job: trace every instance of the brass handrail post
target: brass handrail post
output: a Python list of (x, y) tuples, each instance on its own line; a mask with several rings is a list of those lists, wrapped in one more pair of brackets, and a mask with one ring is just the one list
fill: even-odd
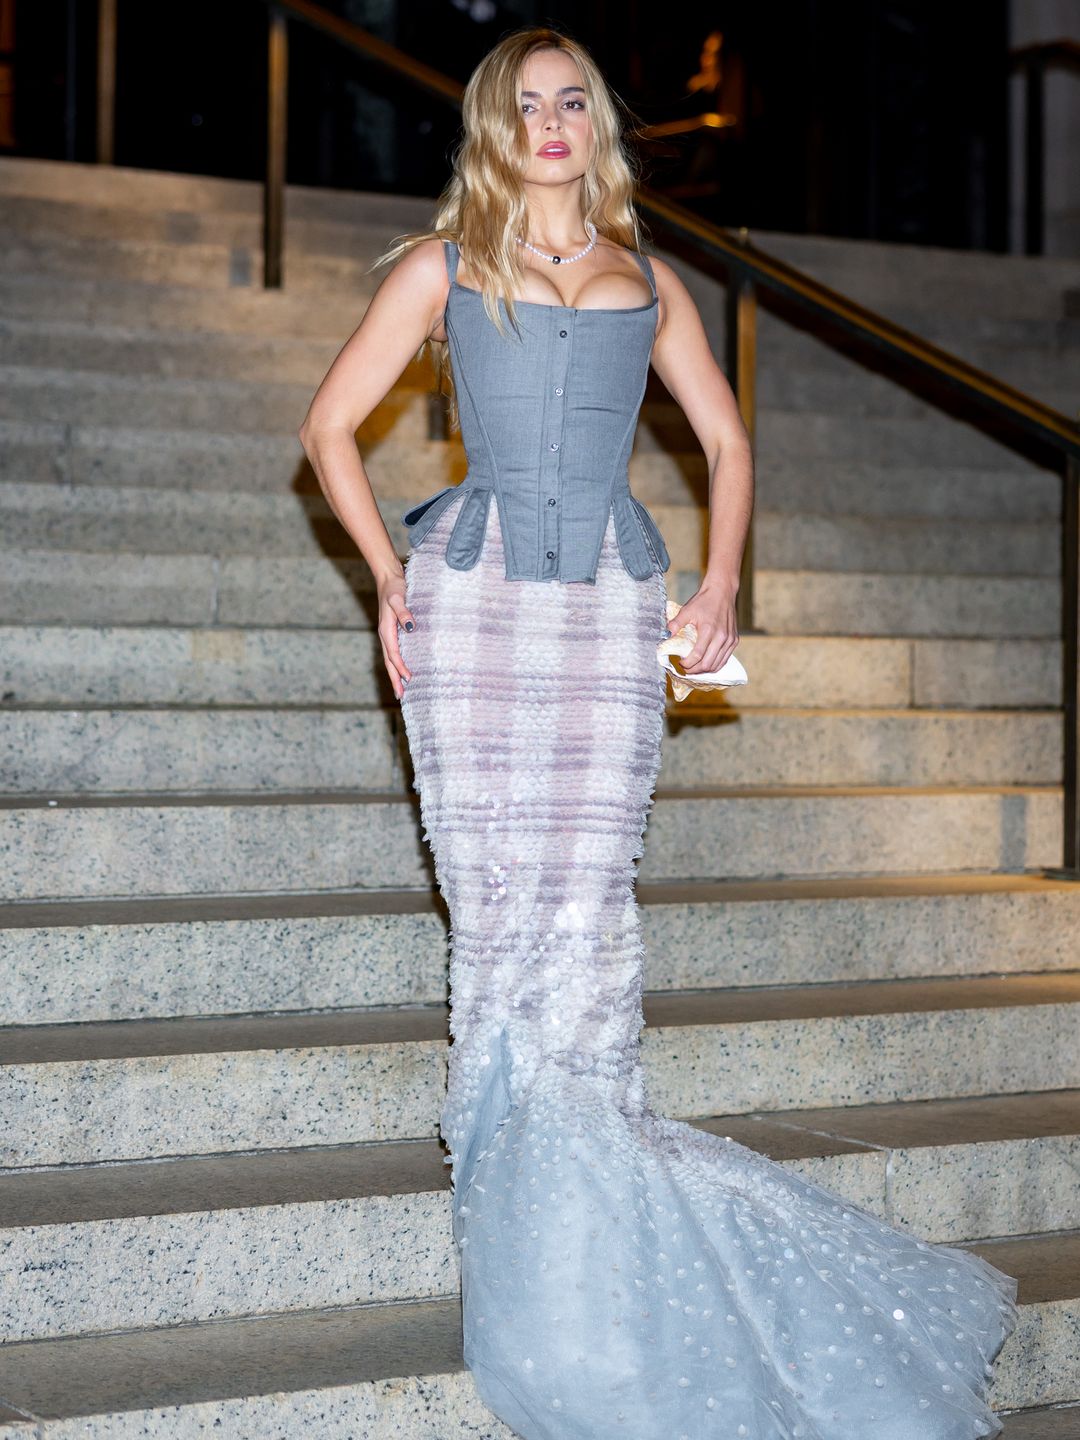
[(116, 0), (99, 0), (97, 46), (96, 143), (96, 161), (100, 164), (113, 164), (115, 149), (115, 111), (117, 55), (117, 19)]
[(1062, 578), (1063, 608), (1064, 833), (1064, 869), (1070, 879), (1080, 879), (1080, 457), (1071, 453), (1067, 458), (1064, 479)]
[(286, 15), (280, 7), (274, 5), (269, 11), (268, 45), (268, 73), (266, 169), (264, 189), (263, 242), (265, 288), (281, 288), (283, 281), (283, 236), (287, 145), (287, 98), (288, 40)]
[(1066, 458), (1063, 476), (1062, 577), (1062, 646), (1063, 794), (1063, 865), (1043, 867), (1043, 874), (1052, 878), (1080, 882), (1080, 455), (1071, 452)]
[[(756, 408), (756, 344), (757, 300), (756, 286), (750, 271), (736, 262), (728, 265), (726, 296), (726, 371), (752, 446), (755, 438)], [(752, 517), (741, 564), (739, 589), (736, 604), (736, 618), (741, 635), (751, 631), (754, 623), (754, 541)], [(748, 230), (744, 226), (737, 232), (741, 243), (748, 244)]]

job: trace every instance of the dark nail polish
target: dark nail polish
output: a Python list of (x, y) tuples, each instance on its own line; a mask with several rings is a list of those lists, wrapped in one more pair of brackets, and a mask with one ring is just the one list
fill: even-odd
[(414, 628), (414, 622), (408, 620), (405, 624), (405, 629), (408, 631), (412, 631)]

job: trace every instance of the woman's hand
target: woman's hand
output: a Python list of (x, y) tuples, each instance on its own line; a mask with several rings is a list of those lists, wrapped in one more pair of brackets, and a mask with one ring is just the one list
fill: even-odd
[(736, 648), (740, 638), (736, 620), (735, 589), (706, 579), (697, 592), (683, 604), (670, 624), (673, 634), (692, 621), (696, 625), (698, 639), (690, 652), (680, 659), (681, 668), (688, 673), (710, 673), (719, 670)]
[(412, 630), (415, 622), (405, 600), (406, 586), (404, 576), (395, 576), (379, 585), (378, 593), (379, 615), (378, 633), (382, 647), (384, 660), (396, 698), (400, 701), (404, 693), (404, 685), (411, 677), (411, 672), (401, 657), (398, 637), (399, 625), (404, 625), (407, 630)]

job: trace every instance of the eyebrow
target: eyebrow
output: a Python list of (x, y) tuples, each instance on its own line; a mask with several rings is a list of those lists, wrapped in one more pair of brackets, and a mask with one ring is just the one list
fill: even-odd
[[(584, 94), (584, 88), (579, 86), (566, 86), (560, 88), (555, 92), (557, 96), (573, 92)], [(521, 93), (522, 97), (529, 98), (542, 98), (541, 92), (523, 90)]]

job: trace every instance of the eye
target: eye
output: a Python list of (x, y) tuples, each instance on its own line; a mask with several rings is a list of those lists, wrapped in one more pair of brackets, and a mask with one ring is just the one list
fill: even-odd
[[(563, 108), (569, 107), (573, 107), (579, 110), (585, 110), (585, 102), (578, 99), (569, 99), (563, 102)], [(522, 104), (522, 113), (529, 114), (537, 108), (533, 102), (525, 101)]]

